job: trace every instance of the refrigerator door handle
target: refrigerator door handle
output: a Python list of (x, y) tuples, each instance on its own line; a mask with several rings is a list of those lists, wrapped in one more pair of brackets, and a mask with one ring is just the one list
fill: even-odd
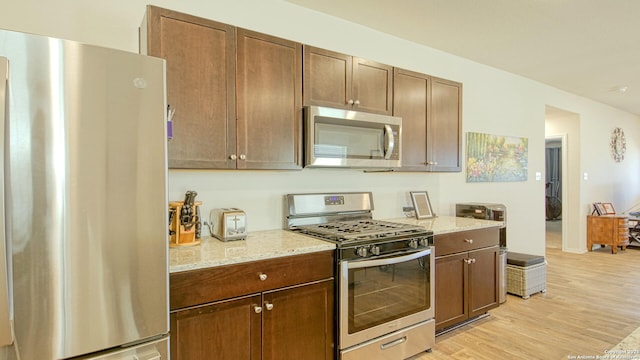
[[(5, 204), (5, 159), (3, 155), (0, 155), (0, 346), (5, 346), (13, 343), (13, 338), (11, 322), (9, 280), (9, 258), (6, 233)], [(5, 154), (5, 135), (8, 110), (8, 59), (5, 57), (0, 57), (0, 151)]]

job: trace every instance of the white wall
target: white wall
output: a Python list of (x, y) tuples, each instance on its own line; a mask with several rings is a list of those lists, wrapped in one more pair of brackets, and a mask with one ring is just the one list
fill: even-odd
[[(254, 171), (169, 171), (170, 200), (180, 200), (187, 189), (198, 191), (205, 215), (210, 208), (234, 206), (247, 210), (250, 230), (281, 228), (283, 194), (293, 192), (360, 190), (374, 191), (377, 218), (401, 217), (401, 206), (409, 203), (408, 190), (425, 190), (429, 192), (435, 212), (442, 215), (453, 214), (455, 202), (477, 201), (503, 203), (508, 209), (508, 245), (511, 250), (535, 254), (544, 254), (544, 180), (535, 181), (535, 172), (544, 172), (545, 104), (580, 114), (580, 145), (579, 168), (590, 173), (590, 180), (582, 184), (579, 198), (583, 208), (577, 218), (583, 224), (588, 202), (610, 200), (620, 209), (639, 201), (637, 145), (634, 140), (640, 132), (637, 117), (571, 94), (501, 71), (294, 5), (282, 0), (161, 0), (153, 4), (176, 10), (329, 49), (363, 57), (400, 67), (462, 82), (464, 86), (463, 99), (463, 132), (481, 132), (529, 138), (529, 179), (523, 182), (503, 183), (465, 183), (465, 173), (441, 174), (403, 174), (399, 173), (367, 174), (353, 170)], [(13, 0), (0, 14), (0, 27), (71, 39), (93, 44), (134, 51), (138, 49), (137, 29), (143, 16), (146, 2), (139, 0), (116, 0), (100, 2), (89, 2), (82, 0)], [(623, 163), (612, 164), (607, 152), (608, 134), (616, 126), (622, 126), (627, 133), (627, 147), (630, 153)], [(577, 241), (585, 242), (584, 230)]]

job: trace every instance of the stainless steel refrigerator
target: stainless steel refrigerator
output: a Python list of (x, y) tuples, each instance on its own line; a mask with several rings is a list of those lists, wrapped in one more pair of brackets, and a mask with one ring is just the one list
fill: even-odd
[(4, 213), (1, 217), (0, 266), (0, 359), (38, 360), (59, 359), (168, 359), (168, 268), (166, 162), (166, 128), (165, 65), (162, 59), (56, 39), (0, 30), (0, 138), (4, 152), (0, 187)]

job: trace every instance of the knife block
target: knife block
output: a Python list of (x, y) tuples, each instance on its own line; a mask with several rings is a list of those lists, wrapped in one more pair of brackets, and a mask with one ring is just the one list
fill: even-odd
[(194, 220), (192, 226), (188, 227), (181, 223), (180, 216), (184, 203), (183, 201), (169, 202), (169, 246), (172, 247), (197, 245), (201, 243), (200, 236), (201, 223), (200, 214), (200, 205), (203, 203), (199, 201), (194, 202)]

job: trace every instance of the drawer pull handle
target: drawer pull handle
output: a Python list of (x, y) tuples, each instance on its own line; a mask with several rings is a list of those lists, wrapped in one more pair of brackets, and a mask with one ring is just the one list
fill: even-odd
[(464, 241), (470, 244), (474, 243), (473, 242), (473, 239), (469, 239), (465, 238)]
[(405, 336), (403, 337), (398, 339), (390, 342), (388, 343), (383, 344), (380, 346), (381, 350), (384, 350), (390, 348), (394, 346), (399, 345), (407, 341), (407, 337)]
[(273, 309), (274, 305), (272, 303), (266, 302), (265, 301), (265, 306), (266, 310), (270, 310), (269, 311)]
[(259, 274), (259, 278), (262, 282), (263, 281), (267, 280), (267, 275), (263, 273), (261, 273)]
[(254, 306), (254, 312), (257, 313), (261, 313), (262, 311), (262, 307), (258, 306)]

